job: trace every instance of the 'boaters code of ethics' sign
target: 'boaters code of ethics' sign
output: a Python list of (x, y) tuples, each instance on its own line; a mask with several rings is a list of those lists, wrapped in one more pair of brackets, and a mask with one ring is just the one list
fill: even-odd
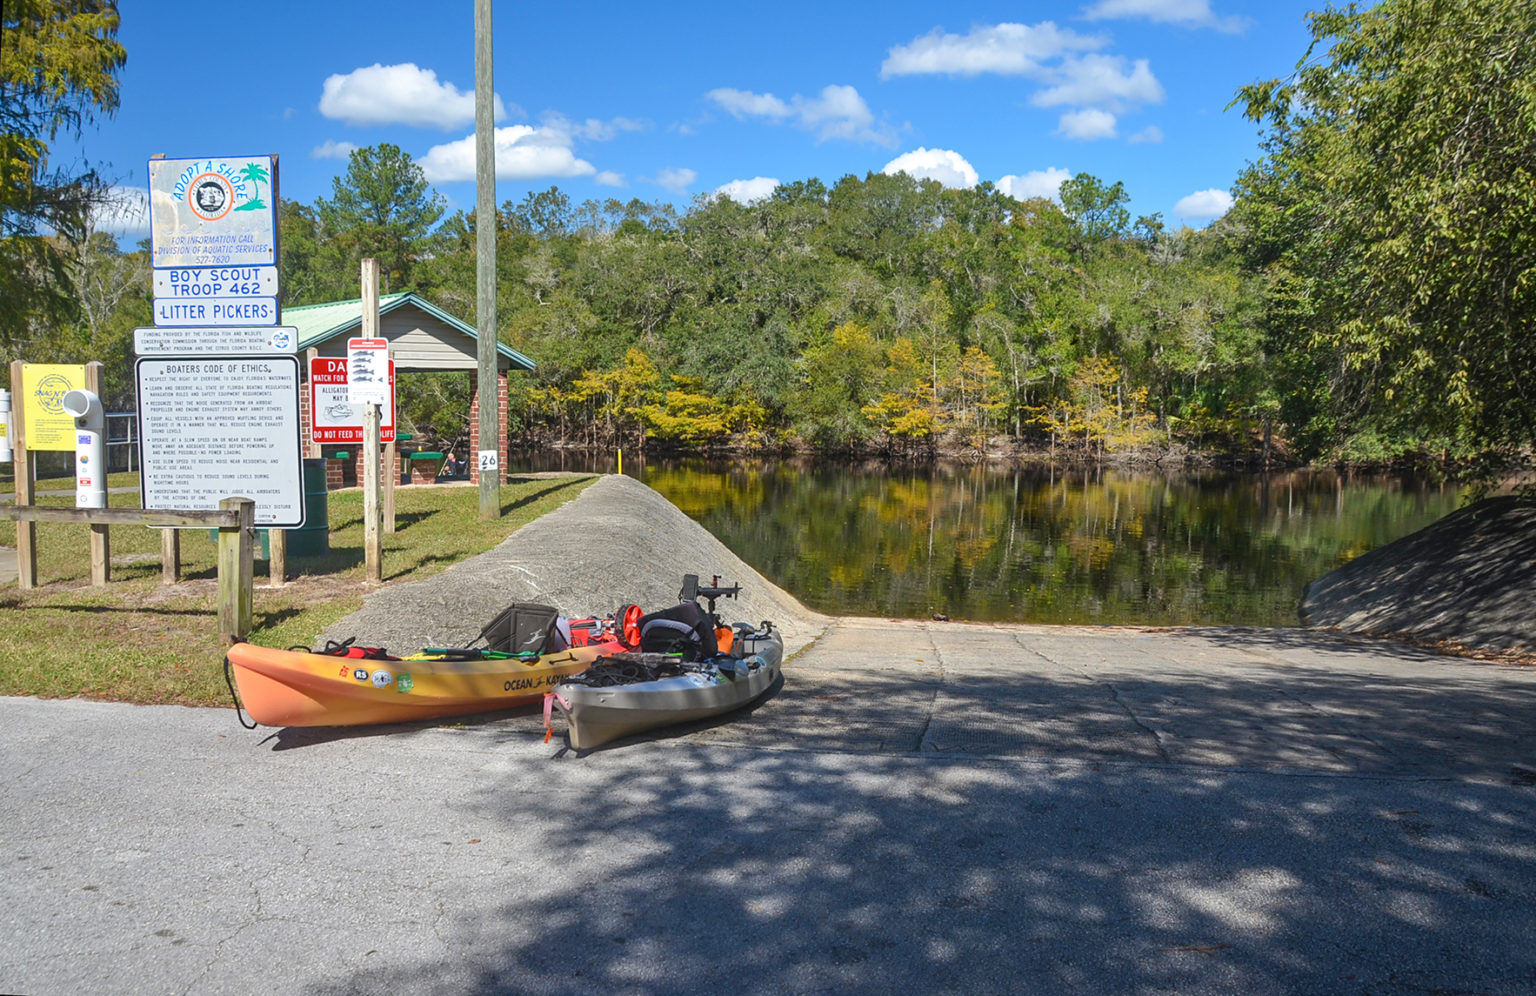
[[(151, 208), (151, 261), (154, 268), (180, 267), (187, 268), (263, 266), (276, 266), (274, 157), (267, 155), (229, 158), (153, 159), (148, 161)], [(241, 315), (238, 324), (260, 324), (248, 315)]]

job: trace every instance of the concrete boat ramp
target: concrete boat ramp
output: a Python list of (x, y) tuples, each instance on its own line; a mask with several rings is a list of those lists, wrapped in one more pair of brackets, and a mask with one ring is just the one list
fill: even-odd
[(35, 993), (720, 992), (1531, 993), (1536, 985), (1536, 670), (1435, 655), (1390, 642), (1301, 630), (1060, 628), (806, 617), (782, 687), (748, 713), (579, 755), (545, 738), (537, 709), (452, 723), (341, 730), (242, 730), (231, 711), (0, 698), (0, 863), (0, 990)]

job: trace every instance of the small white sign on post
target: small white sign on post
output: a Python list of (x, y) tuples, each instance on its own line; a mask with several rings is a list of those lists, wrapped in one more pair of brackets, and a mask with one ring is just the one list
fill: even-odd
[(381, 338), (350, 338), (348, 342), (347, 401), (352, 404), (385, 404), (389, 393), (388, 364), (389, 340)]
[(139, 356), (216, 354), (227, 355), (297, 353), (298, 328), (291, 326), (208, 326), (204, 327), (153, 328), (141, 327), (134, 330), (135, 351)]

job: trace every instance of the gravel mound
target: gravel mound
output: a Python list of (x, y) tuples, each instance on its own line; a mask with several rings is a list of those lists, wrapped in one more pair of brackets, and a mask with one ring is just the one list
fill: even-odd
[(723, 585), (742, 583), (740, 598), (719, 600), (716, 611), (728, 622), (771, 620), (784, 635), (786, 657), (815, 639), (830, 621), (768, 581), (658, 493), (629, 476), (602, 477), (571, 502), (522, 527), (495, 548), (422, 580), (390, 584), (367, 595), (363, 607), (320, 634), (319, 643), (355, 637), (360, 645), (384, 647), (394, 653), (408, 653), (424, 647), (461, 647), (477, 641), (482, 628), (512, 602), (527, 601), (552, 605), (571, 618), (610, 614), (623, 604), (635, 603), (648, 612), (676, 604), (684, 573), (698, 574), (704, 585), (717, 573)]
[(1399, 634), (1432, 640), (1452, 641), (1473, 648), (1536, 650), (1536, 503), (1500, 496), (1465, 507), (1415, 533), (1366, 554), (1310, 583), (1303, 592), (1300, 611), (1306, 624), (1377, 635)]

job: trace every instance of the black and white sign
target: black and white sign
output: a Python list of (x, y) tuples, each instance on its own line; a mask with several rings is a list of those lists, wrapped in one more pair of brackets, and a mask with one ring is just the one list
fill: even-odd
[(388, 362), (389, 340), (381, 338), (348, 338), (348, 366), (347, 401), (352, 404), (385, 404), (389, 395)]
[(142, 357), (135, 364), (142, 463), (141, 507), (156, 510), (214, 510), (228, 496), (253, 498), (258, 527), (296, 528), (304, 523), (305, 514), (300, 441), (299, 362), (295, 355), (247, 356)]

